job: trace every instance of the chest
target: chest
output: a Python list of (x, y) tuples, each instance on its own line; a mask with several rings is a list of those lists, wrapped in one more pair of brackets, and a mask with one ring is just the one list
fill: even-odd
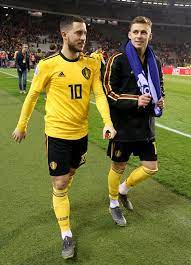
[(87, 65), (89, 64), (71, 63), (64, 63), (66, 64), (56, 66), (53, 71), (51, 76), (50, 83), (49, 92), (55, 93), (58, 95), (67, 97), (68, 100), (80, 99), (84, 99), (89, 97), (92, 82), (93, 78), (93, 73), (92, 69)]
[[(140, 94), (140, 89), (139, 89), (135, 75), (127, 59), (123, 60), (123, 63), (120, 64), (118, 70), (119, 68), (118, 75), (119, 75), (118, 79), (120, 90), (119, 92), (122, 93), (139, 94)], [(145, 63), (142, 65), (143, 69), (142, 67), (147, 79), (148, 73), (147, 64)]]
[(62, 86), (74, 85), (79, 84), (83, 86), (91, 86), (93, 76), (93, 72), (91, 68), (87, 65), (83, 65), (75, 63), (67, 63), (69, 64), (64, 64), (60, 66), (55, 67), (54, 71), (52, 73), (51, 78), (51, 82), (55, 84), (55, 85), (59, 87), (59, 86), (64, 87)]

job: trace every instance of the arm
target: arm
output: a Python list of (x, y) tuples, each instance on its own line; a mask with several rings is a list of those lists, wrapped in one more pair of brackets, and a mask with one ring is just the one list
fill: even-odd
[(37, 100), (39, 96), (39, 92), (35, 91), (34, 92), (31, 88), (25, 100), (23, 105), (18, 123), (16, 129), (13, 131), (12, 136), (15, 141), (20, 143), (26, 136), (26, 131), (28, 122), (30, 118), (36, 104)]
[(19, 120), (16, 128), (21, 132), (26, 132), (28, 122), (30, 118), (35, 106), (38, 99), (40, 93), (36, 91), (31, 88), (27, 96), (26, 97), (23, 105), (22, 108)]
[[(122, 93), (120, 91), (121, 84), (121, 80), (123, 77), (121, 75), (121, 65), (122, 65), (124, 61), (121, 61), (121, 53), (118, 54), (114, 55), (109, 59), (109, 60), (107, 64), (105, 73), (104, 78), (104, 86), (108, 99), (109, 105), (119, 109), (130, 109), (137, 108), (138, 106), (138, 101), (139, 95), (135, 95)], [(128, 68), (127, 71), (131, 71)]]
[(18, 51), (15, 57), (15, 64), (17, 69), (20, 70), (21, 70), (20, 67), (20, 54)]
[(102, 53), (100, 54), (101, 58), (101, 62), (105, 65), (106, 62), (105, 61)]
[(164, 100), (165, 96), (164, 83), (163, 75), (162, 71), (162, 67), (160, 62), (157, 58), (157, 64), (159, 72), (160, 84), (161, 86), (162, 98), (158, 101), (157, 106), (161, 108), (162, 110), (164, 107)]
[(104, 129), (103, 130), (103, 137), (104, 139), (108, 138), (112, 138), (115, 136), (116, 132), (113, 126), (110, 116), (110, 112), (109, 107), (106, 96), (105, 96), (102, 85), (100, 77), (100, 72), (99, 63), (96, 63), (96, 68), (94, 74), (92, 88), (93, 88), (93, 92), (95, 96), (96, 105), (99, 112), (102, 118), (105, 125)]
[(30, 70), (30, 57), (31, 56), (27, 55), (27, 68), (29, 72)]
[(162, 68), (161, 64), (159, 60), (157, 60), (158, 69), (159, 73), (160, 82), (162, 95), (163, 99), (165, 97), (164, 82), (162, 70)]
[(46, 85), (49, 79), (47, 72), (47, 66), (44, 66), (44, 64), (40, 62), (36, 69), (31, 86), (28, 94), (26, 98), (25, 99), (21, 112), (19, 120), (17, 126), (12, 135), (13, 139), (18, 142), (20, 142), (24, 139), (26, 135), (27, 125), (31, 116), (37, 101), (40, 93)]

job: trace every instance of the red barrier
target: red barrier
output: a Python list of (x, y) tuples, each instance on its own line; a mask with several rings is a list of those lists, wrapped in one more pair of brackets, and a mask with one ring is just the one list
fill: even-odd
[(178, 75), (191, 75), (191, 68), (183, 67), (178, 67), (176, 68), (172, 67), (168, 66), (170, 67), (162, 67), (162, 70), (163, 74)]
[(162, 70), (163, 74), (170, 74), (171, 75), (173, 71), (173, 67), (162, 67)]

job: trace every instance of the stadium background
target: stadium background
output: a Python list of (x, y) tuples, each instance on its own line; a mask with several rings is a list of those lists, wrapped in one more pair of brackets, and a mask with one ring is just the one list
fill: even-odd
[[(190, 218), (191, 178), (190, 162), (191, 158), (191, 125), (190, 121), (191, 105), (190, 53), (191, 1), (185, 0), (112, 1), (107, 0), (93, 1), (49, 1), (0, 1), (0, 23), (0, 50), (6, 52), (6, 63), (0, 68), (0, 103), (1, 143), (0, 154), (1, 162), (0, 166), (1, 174), (0, 186), (1, 212), (0, 229), (1, 233), (0, 242), (1, 249), (0, 254), (2, 264), (26, 265), (59, 264), (64, 261), (59, 257), (60, 244), (59, 233), (50, 205), (51, 201), (51, 188), (48, 175), (44, 150), (43, 127), (44, 97), (40, 98), (30, 124), (27, 140), (19, 146), (12, 142), (10, 135), (15, 125), (25, 96), (18, 93), (16, 73), (13, 56), (20, 43), (29, 43), (30, 51), (36, 55), (38, 61), (49, 49), (50, 43), (57, 43), (58, 49), (61, 42), (58, 30), (58, 23), (61, 15), (79, 14), (86, 18), (89, 30), (86, 51), (89, 53), (101, 45), (109, 57), (125, 38), (129, 21), (136, 15), (144, 15), (150, 17), (154, 23), (152, 44), (166, 69), (175, 69), (171, 75), (165, 75), (166, 100), (166, 109), (163, 117), (157, 120), (157, 130), (159, 161), (160, 170), (155, 179), (142, 184), (132, 191), (131, 198), (135, 205), (135, 210), (132, 214), (126, 213), (128, 225), (124, 230), (114, 226), (107, 211), (107, 181), (106, 177), (109, 166), (109, 161), (105, 156), (106, 142), (101, 140), (102, 123), (96, 110), (93, 97), (90, 108), (90, 138), (88, 162), (79, 172), (71, 192), (73, 218), (72, 219), (73, 230), (78, 240), (78, 256), (68, 263), (94, 265), (98, 263), (106, 265), (111, 264), (166, 265), (191, 264)], [(132, 158), (128, 172), (137, 161)], [(33, 72), (28, 75), (28, 88), (32, 78)], [(185, 69), (184, 75), (180, 76), (180, 70)]]

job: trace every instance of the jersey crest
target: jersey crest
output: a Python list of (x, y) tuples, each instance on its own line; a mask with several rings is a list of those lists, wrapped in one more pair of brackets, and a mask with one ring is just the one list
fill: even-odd
[(90, 78), (91, 74), (91, 70), (86, 67), (82, 70), (83, 77), (84, 76), (88, 81)]

